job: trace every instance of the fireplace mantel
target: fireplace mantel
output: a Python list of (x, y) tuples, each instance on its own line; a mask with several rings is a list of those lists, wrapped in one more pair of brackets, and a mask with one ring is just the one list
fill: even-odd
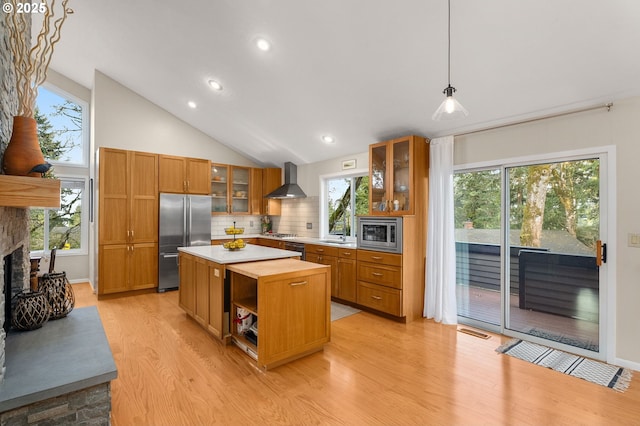
[(21, 208), (34, 207), (60, 208), (60, 181), (56, 179), (46, 179), (34, 177), (13, 176), (7, 175), (0, 175), (0, 206)]

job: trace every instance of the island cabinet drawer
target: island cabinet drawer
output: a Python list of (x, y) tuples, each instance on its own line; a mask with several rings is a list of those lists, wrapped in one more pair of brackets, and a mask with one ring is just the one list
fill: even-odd
[(401, 304), (402, 298), (402, 291), (378, 285), (360, 281), (358, 281), (357, 296), (357, 303), (364, 306), (368, 307), (396, 316), (401, 316), (402, 308)]
[(399, 289), (402, 289), (402, 277), (401, 268), (396, 266), (389, 266), (382, 264), (374, 264), (363, 262), (358, 262), (358, 267), (357, 276), (359, 281), (366, 281), (371, 283), (378, 284)]
[(312, 253), (310, 254), (315, 254), (327, 256), (333, 256), (338, 257), (338, 247), (332, 247), (320, 245), (312, 244), (305, 244), (305, 254)]
[(359, 249), (357, 252), (357, 260), (362, 261), (393, 266), (402, 266), (402, 255), (398, 254), (389, 253), (374, 251), (365, 250)]

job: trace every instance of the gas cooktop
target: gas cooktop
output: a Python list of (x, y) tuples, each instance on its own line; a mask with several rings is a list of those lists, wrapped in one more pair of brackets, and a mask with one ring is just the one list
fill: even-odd
[(287, 233), (268, 233), (263, 235), (265, 235), (266, 236), (281, 239), (291, 239), (297, 237), (297, 234)]

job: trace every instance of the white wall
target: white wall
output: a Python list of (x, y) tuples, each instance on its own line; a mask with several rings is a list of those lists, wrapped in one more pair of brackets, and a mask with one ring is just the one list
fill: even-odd
[[(320, 195), (320, 186), (319, 182), (320, 176), (327, 175), (334, 175), (337, 173), (343, 172), (342, 167), (342, 161), (356, 159), (356, 169), (364, 169), (368, 170), (368, 150), (367, 152), (354, 154), (339, 158), (303, 165), (298, 165), (297, 172), (298, 184), (309, 197)], [(352, 170), (346, 170), (345, 172), (354, 171)], [(375, 143), (375, 140), (370, 143)]]
[(205, 158), (218, 163), (246, 166), (256, 166), (256, 164), (193, 127), (102, 73), (96, 70), (94, 82), (94, 135), (95, 149), (106, 147), (200, 158)]
[(616, 172), (617, 198), (614, 214), (617, 223), (616, 246), (609, 252), (616, 255), (608, 260), (615, 263), (617, 296), (615, 301), (616, 341), (615, 355), (619, 359), (640, 365), (640, 311), (637, 306), (640, 299), (640, 249), (627, 247), (627, 233), (640, 233), (640, 198), (638, 188), (640, 180), (640, 168), (638, 164), (640, 157), (640, 98), (632, 98), (616, 102), (610, 112), (603, 109), (498, 129), (455, 138), (454, 159), (455, 164), (467, 164), (539, 154), (615, 145), (617, 168)]

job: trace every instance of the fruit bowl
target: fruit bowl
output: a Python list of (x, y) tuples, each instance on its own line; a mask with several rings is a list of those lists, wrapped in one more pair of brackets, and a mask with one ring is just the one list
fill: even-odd
[(239, 240), (235, 240), (223, 243), (223, 248), (224, 248), (231, 251), (240, 250), (246, 247), (246, 243), (241, 239), (237, 239)]
[(228, 235), (236, 235), (243, 234), (244, 232), (244, 228), (241, 228), (231, 227), (229, 228), (225, 228), (225, 233)]

